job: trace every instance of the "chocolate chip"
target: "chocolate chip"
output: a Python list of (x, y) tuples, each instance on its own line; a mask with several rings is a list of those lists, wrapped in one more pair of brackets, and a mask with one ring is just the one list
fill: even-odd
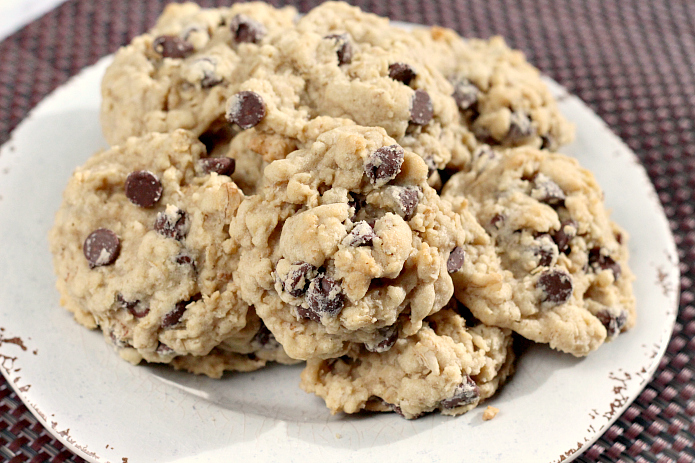
[(216, 73), (216, 61), (208, 57), (204, 57), (194, 61), (191, 65), (191, 67), (196, 68), (202, 75), (200, 82), (202, 88), (206, 89), (211, 88), (222, 83), (223, 79), (221, 76)]
[(168, 238), (170, 238), (181, 241), (187, 235), (188, 229), (188, 216), (184, 211), (174, 206), (170, 206), (163, 212), (159, 212), (154, 223), (154, 229), (160, 234)]
[(428, 93), (425, 90), (417, 89), (411, 101), (411, 106), (410, 110), (411, 114), (411, 122), (417, 125), (425, 125), (429, 123), (433, 116), (433, 107), (431, 99)]
[(352, 46), (348, 34), (345, 33), (341, 34), (334, 34), (323, 37), (326, 39), (331, 39), (335, 41), (338, 47), (337, 51), (338, 63), (340, 65), (344, 64), (348, 64), (351, 62), (353, 54)]
[(396, 342), (398, 338), (398, 328), (397, 323), (396, 324), (379, 329), (376, 334), (376, 338), (374, 342), (363, 343), (367, 351), (375, 353), (382, 353), (388, 351)]
[(500, 230), (504, 224), (505, 220), (505, 218), (501, 213), (500, 215), (499, 213), (494, 215), (490, 221), (490, 225), (493, 229), (497, 230)]
[(153, 49), (164, 58), (171, 58), (180, 59), (185, 58), (194, 52), (194, 48), (192, 44), (184, 40), (177, 36), (169, 35), (163, 35), (156, 38), (153, 43)]
[(437, 173), (437, 166), (433, 157), (431, 156), (427, 156), (429, 157), (423, 158), (423, 159), (428, 168), (428, 172), (427, 176), (428, 180), (436, 171)]
[(518, 142), (532, 135), (533, 131), (531, 120), (527, 114), (517, 111), (511, 114), (509, 130), (506, 137), (512, 142)]
[(457, 386), (456, 387), (453, 394), (450, 398), (442, 400), (439, 404), (445, 409), (452, 409), (460, 406), (469, 405), (477, 401), (481, 395), (478, 387), (474, 380), (470, 376), (466, 375), (462, 383)]
[(406, 85), (408, 85), (417, 75), (413, 67), (405, 63), (400, 62), (396, 62), (389, 66), (389, 77), (394, 80), (399, 81)]
[(480, 92), (478, 88), (466, 79), (463, 79), (454, 83), (454, 91), (452, 96), (460, 110), (464, 111), (472, 107), (478, 100)]
[(251, 346), (256, 350), (264, 349), (265, 350), (273, 350), (277, 349), (281, 346), (270, 330), (261, 321), (261, 326), (258, 331), (254, 336), (251, 342)]
[(366, 201), (364, 196), (360, 194), (350, 192), (350, 198), (348, 201), (348, 205), (352, 210), (351, 220), (354, 222), (360, 210), (363, 209), (366, 204)]
[(463, 266), (465, 259), (465, 252), (463, 248), (456, 246), (451, 252), (447, 261), (447, 269), (448, 273), (454, 273), (460, 270)]
[(570, 219), (562, 222), (559, 230), (553, 234), (553, 239), (557, 245), (559, 252), (564, 252), (569, 251), (569, 244), (571, 240), (575, 237), (578, 230), (578, 225), (576, 221)]
[(241, 129), (248, 129), (253, 127), (260, 123), (266, 115), (266, 106), (261, 96), (255, 92), (249, 91), (241, 91), (230, 98), (227, 104), (228, 109), (226, 115), (227, 120), (232, 123), (236, 123)]
[(161, 355), (169, 355), (173, 353), (174, 351), (175, 350), (163, 343), (159, 342), (155, 352)]
[(235, 170), (235, 160), (227, 157), (214, 157), (210, 158), (203, 158), (198, 161), (202, 171), (206, 174), (214, 172), (220, 175), (224, 175), (231, 176)]
[(290, 269), (283, 283), (284, 290), (294, 297), (300, 297), (305, 293), (310, 283), (311, 278), (315, 277), (316, 269), (312, 264), (304, 262), (298, 262), (291, 265)]
[(346, 238), (347, 244), (354, 247), (365, 246), (372, 246), (373, 240), (377, 237), (372, 228), (366, 221), (361, 221), (356, 223), (351, 231)]
[(119, 293), (116, 297), (116, 302), (118, 307), (125, 309), (130, 313), (136, 318), (142, 318), (149, 314), (150, 310), (148, 306), (140, 301), (141, 300), (128, 301)]
[(180, 265), (190, 265), (194, 270), (196, 266), (194, 258), (188, 254), (184, 251), (176, 256), (175, 258), (175, 262)]
[(119, 255), (121, 248), (120, 240), (114, 232), (105, 228), (101, 228), (92, 232), (85, 240), (83, 246), (83, 252), (89, 264), (90, 268), (109, 265), (115, 262)]
[(392, 145), (379, 148), (369, 156), (365, 165), (365, 174), (370, 180), (372, 184), (382, 185), (395, 178), (400, 171), (404, 158), (404, 150), (398, 145)]
[(597, 313), (596, 316), (606, 329), (608, 338), (612, 338), (619, 334), (622, 328), (624, 327), (627, 320), (627, 312), (624, 310), (620, 310), (620, 313), (617, 315), (612, 314), (610, 310), (602, 310)]
[(344, 305), (344, 297), (340, 284), (335, 280), (325, 275), (321, 275), (312, 280), (306, 293), (306, 307), (299, 307), (298, 312), (301, 316), (315, 321), (320, 322), (321, 316), (326, 315), (333, 317), (338, 315)]
[(395, 192), (394, 197), (396, 201), (397, 213), (406, 220), (410, 220), (412, 217), (419, 203), (420, 188), (416, 187), (388, 187), (393, 188), (392, 192)]
[(613, 273), (616, 280), (619, 278), (622, 272), (620, 264), (607, 255), (602, 254), (600, 248), (592, 248), (589, 253), (589, 264), (597, 273), (602, 270), (611, 270)]
[(556, 247), (551, 238), (549, 234), (540, 234), (536, 239), (537, 245), (533, 248), (534, 253), (539, 259), (538, 266), (549, 266), (553, 263), (553, 258), (556, 252), (555, 249)]
[(145, 170), (141, 170), (130, 173), (126, 179), (125, 186), (125, 195), (135, 205), (145, 208), (149, 208), (153, 206), (160, 200), (163, 190), (162, 186), (158, 178), (151, 172)]
[(559, 185), (545, 175), (539, 173), (534, 180), (534, 186), (531, 192), (531, 197), (539, 201), (547, 204), (551, 206), (559, 206), (563, 204), (566, 198), (566, 195)]
[(230, 21), (230, 28), (234, 36), (234, 38), (237, 43), (258, 43), (267, 33), (265, 26), (259, 22), (243, 14), (238, 14)]
[(163, 328), (169, 328), (174, 326), (178, 324), (183, 315), (186, 310), (188, 305), (193, 302), (200, 300), (202, 298), (201, 294), (196, 294), (189, 299), (185, 301), (181, 301), (176, 304), (173, 310), (164, 315), (162, 319), (161, 326)]
[(554, 269), (550, 269), (543, 272), (535, 285), (542, 290), (543, 294), (541, 298), (541, 302), (549, 302), (555, 305), (559, 305), (565, 303), (571, 298), (573, 290), (573, 284), (571, 276), (564, 271)]

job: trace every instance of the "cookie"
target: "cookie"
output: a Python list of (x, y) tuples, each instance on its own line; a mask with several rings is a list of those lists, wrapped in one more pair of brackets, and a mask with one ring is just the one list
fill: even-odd
[[(130, 138), (125, 144), (95, 155), (73, 174), (64, 193), (63, 201), (50, 234), (50, 242), (62, 304), (75, 315), (77, 321), (90, 328), (100, 327), (109, 342), (115, 345), (123, 357), (135, 363), (141, 360), (168, 363), (180, 355), (203, 356), (227, 340), (236, 340), (236, 353), (253, 353), (250, 343), (262, 325), (248, 304), (241, 299), (238, 286), (231, 276), (239, 258), (229, 251), (228, 224), (245, 196), (229, 177), (231, 164), (228, 159), (207, 157), (204, 146), (188, 132), (181, 130), (169, 134), (151, 134), (141, 138)], [(246, 340), (246, 346), (239, 347), (239, 337)]]
[(490, 235), (506, 276), (499, 284), (498, 296), (490, 297), (475, 297), (466, 289), (470, 283), (464, 273), (454, 275), (457, 296), (477, 318), (489, 325), (510, 328), (527, 338), (578, 356), (584, 356), (635, 324), (635, 302), (631, 283), (634, 278), (628, 264), (627, 233), (610, 220), (604, 205), (602, 192), (593, 175), (579, 166), (578, 162), (564, 155), (528, 148), (517, 148), (503, 152), (490, 151), (479, 159), (473, 171), (454, 175), (444, 187), (442, 197), (456, 204), (465, 198), (470, 202), (470, 210)]
[(243, 297), (255, 306), (259, 315), (290, 356), (297, 359), (337, 357), (345, 353), (351, 343), (364, 344), (375, 350), (386, 350), (392, 343), (395, 330), (408, 337), (418, 331), (424, 318), (438, 311), (448, 302), (453, 292), (451, 273), (479, 274), (488, 271), (479, 263), (481, 255), (494, 256), (494, 250), (480, 227), (471, 216), (469, 222), (463, 222), (426, 182), (427, 167), (419, 156), (401, 147), (381, 129), (346, 125), (320, 133), (312, 144), (268, 165), (264, 171), (265, 184), (258, 194), (245, 199), (230, 225), (230, 235), (239, 248), (240, 262), (233, 279), (240, 284)]
[(331, 412), (357, 413), (361, 410), (382, 411), (393, 411), (411, 420), (429, 412), (438, 411), (445, 415), (457, 415), (467, 412), (492, 396), (513, 372), (512, 331), (482, 325), (467, 327), (466, 321), (452, 309), (447, 308), (428, 318), (420, 329), (413, 335), (398, 339), (390, 350), (383, 353), (371, 352), (363, 347), (353, 346), (346, 356), (336, 359), (310, 359), (302, 373), (300, 385), (303, 389), (324, 399)]

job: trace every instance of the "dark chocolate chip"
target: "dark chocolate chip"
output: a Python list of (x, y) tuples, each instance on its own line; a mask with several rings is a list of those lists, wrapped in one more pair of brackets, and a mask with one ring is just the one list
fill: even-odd
[(340, 284), (332, 278), (325, 275), (321, 275), (312, 280), (306, 293), (306, 307), (299, 307), (298, 311), (301, 316), (320, 322), (321, 316), (326, 315), (333, 317), (338, 315), (344, 305), (344, 297)]
[(228, 108), (226, 115), (227, 120), (232, 123), (236, 123), (241, 129), (248, 129), (253, 127), (260, 123), (266, 115), (266, 106), (261, 96), (255, 92), (249, 91), (242, 91), (232, 96), (227, 104)]
[(182, 252), (175, 257), (175, 262), (180, 265), (190, 265), (194, 270), (196, 266), (194, 258), (188, 254), (184, 252)]
[(290, 269), (283, 284), (284, 290), (294, 297), (300, 297), (305, 293), (310, 283), (312, 276), (315, 275), (316, 269), (313, 265), (305, 262), (298, 262), (291, 265)]
[(278, 349), (280, 345), (270, 330), (266, 326), (265, 324), (261, 323), (261, 326), (258, 331), (254, 336), (251, 342), (252, 347), (256, 350), (264, 349), (267, 350), (273, 350)]
[(565, 304), (571, 298), (573, 290), (573, 284), (571, 276), (564, 271), (554, 269), (550, 269), (543, 272), (540, 276), (536, 285), (542, 290), (543, 294), (541, 298), (541, 302), (549, 302), (555, 305)]
[(417, 75), (413, 67), (405, 63), (400, 62), (396, 62), (389, 66), (389, 77), (394, 80), (399, 81), (406, 85), (408, 85)]
[(105, 228), (101, 228), (92, 232), (85, 240), (83, 246), (83, 252), (89, 264), (90, 268), (109, 265), (115, 262), (119, 255), (121, 248), (120, 240), (114, 232)]
[(610, 256), (602, 254), (600, 248), (592, 248), (589, 253), (589, 265), (593, 268), (596, 273), (602, 270), (611, 270), (613, 273), (616, 280), (619, 278), (622, 272), (620, 264), (613, 260)]
[(538, 174), (534, 180), (534, 187), (531, 192), (531, 196), (535, 199), (551, 206), (558, 206), (564, 204), (566, 196), (564, 192), (558, 184), (543, 174)]
[(357, 222), (347, 237), (349, 246), (357, 247), (362, 246), (372, 246), (373, 240), (377, 237), (369, 223), (365, 221)]
[(455, 389), (452, 397), (442, 400), (439, 404), (445, 409), (452, 409), (461, 406), (472, 404), (478, 400), (480, 396), (480, 392), (478, 387), (474, 380), (470, 376), (466, 375), (463, 381)]
[(429, 157), (423, 158), (423, 159), (428, 168), (428, 172), (427, 176), (428, 180), (436, 171), (437, 173), (437, 166), (433, 157), (431, 156), (427, 156)]
[(370, 180), (372, 184), (384, 184), (396, 177), (400, 171), (404, 158), (404, 150), (398, 145), (391, 145), (382, 147), (378, 149), (370, 155), (365, 166), (365, 174)]
[(223, 79), (221, 76), (216, 73), (216, 61), (206, 56), (195, 61), (191, 66), (198, 68), (202, 72), (201, 87), (206, 89), (211, 88), (222, 83)]
[(155, 205), (160, 199), (163, 192), (163, 188), (158, 178), (151, 172), (145, 170), (141, 170), (130, 173), (127, 178), (125, 184), (125, 195), (135, 205), (145, 208), (149, 208)]
[(351, 62), (353, 54), (352, 46), (348, 34), (345, 33), (341, 34), (334, 34), (326, 36), (325, 39), (331, 39), (335, 41), (338, 47), (337, 51), (338, 63), (340, 65), (344, 64), (348, 64)]
[(429, 123), (433, 116), (433, 107), (431, 99), (428, 93), (425, 90), (417, 89), (411, 101), (411, 109), (410, 107), (411, 117), (410, 119), (413, 124), (420, 125), (425, 125)]
[(192, 44), (177, 36), (169, 35), (163, 35), (156, 38), (153, 43), (153, 49), (164, 58), (171, 58), (180, 59), (185, 58), (194, 52), (194, 48)]
[(570, 219), (562, 222), (559, 230), (553, 234), (553, 239), (557, 245), (559, 252), (564, 252), (569, 251), (569, 244), (571, 240), (575, 237), (578, 229), (578, 225), (576, 221)]
[(131, 301), (125, 300), (123, 296), (119, 293), (116, 298), (117, 305), (121, 308), (126, 309), (130, 313), (136, 318), (142, 318), (149, 314), (150, 308), (139, 300)]
[(447, 269), (448, 273), (454, 273), (460, 270), (463, 266), (465, 259), (465, 252), (463, 248), (456, 246), (451, 252), (447, 261)]
[(516, 111), (511, 114), (509, 130), (508, 129), (507, 138), (512, 142), (518, 142), (532, 135), (533, 131), (531, 120), (527, 114)]
[(539, 259), (538, 266), (551, 266), (555, 252), (555, 245), (552, 240), (549, 234), (542, 234), (535, 238), (538, 244), (534, 248), (534, 253)]
[(452, 96), (460, 110), (464, 111), (472, 107), (478, 100), (480, 91), (477, 87), (467, 80), (463, 79), (454, 83), (454, 91)]
[(396, 342), (398, 338), (398, 327), (396, 324), (379, 329), (377, 332), (375, 341), (371, 343), (363, 343), (367, 351), (377, 353), (382, 353), (388, 351)]
[(619, 314), (617, 315), (612, 314), (609, 310), (600, 310), (596, 315), (596, 316), (606, 329), (608, 338), (612, 338), (619, 334), (622, 328), (624, 327), (627, 320), (627, 313), (625, 310), (621, 310)]
[(235, 170), (235, 160), (227, 157), (213, 157), (211, 158), (203, 158), (198, 161), (202, 171), (206, 174), (214, 172), (221, 175), (231, 176)]
[(188, 229), (188, 216), (183, 210), (176, 208), (169, 208), (169, 210), (163, 212), (159, 212), (154, 223), (154, 229), (160, 234), (168, 238), (170, 238), (181, 241), (187, 235)]
[(267, 32), (265, 26), (259, 22), (243, 14), (238, 14), (230, 21), (230, 28), (234, 36), (235, 42), (240, 43), (256, 43), (260, 42)]
[(497, 230), (501, 229), (504, 224), (505, 220), (504, 216), (500, 214), (495, 214), (492, 218), (490, 222), (491, 227), (492, 227)]
[(159, 342), (155, 352), (161, 355), (168, 355), (173, 353), (174, 351), (175, 350), (163, 343)]
[(178, 324), (186, 310), (188, 305), (193, 302), (197, 301), (201, 299), (201, 294), (196, 294), (189, 299), (185, 301), (181, 301), (176, 304), (173, 310), (164, 315), (161, 324), (161, 328), (169, 328), (174, 326)]
[(394, 187), (398, 189), (397, 198), (398, 212), (405, 220), (409, 220), (413, 215), (419, 203), (419, 199), (420, 189), (417, 187)]

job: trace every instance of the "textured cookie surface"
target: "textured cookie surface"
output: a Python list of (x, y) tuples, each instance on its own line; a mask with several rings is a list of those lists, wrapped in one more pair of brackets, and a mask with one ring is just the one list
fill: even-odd
[(451, 273), (476, 274), (489, 271), (478, 262), (495, 255), (494, 250), (482, 229), (469, 213), (465, 222), (427, 184), (427, 167), (420, 157), (402, 148), (381, 129), (346, 125), (320, 133), (314, 143), (270, 164), (265, 170), (265, 184), (257, 195), (247, 198), (241, 205), (230, 226), (230, 235), (239, 246), (240, 264), (233, 277), (241, 286), (243, 298), (255, 305), (257, 312), (290, 356), (301, 359), (338, 357), (346, 351), (350, 342), (366, 344), (371, 350), (387, 350), (399, 334), (411, 335), (419, 329), (423, 319), (441, 309), (449, 300), (453, 292)]
[[(205, 147), (187, 132), (180, 130), (170, 134), (153, 134), (140, 138), (131, 138), (123, 145), (95, 155), (74, 173), (68, 184), (50, 236), (50, 240), (62, 303), (79, 322), (91, 328), (100, 327), (108, 340), (118, 347), (121, 355), (131, 361), (169, 362), (176, 357), (187, 355), (202, 356), (221, 344), (229, 353), (250, 354), (257, 350), (272, 350), (273, 344), (258, 344), (256, 350), (250, 346), (262, 326), (251, 307), (240, 298), (238, 287), (231, 277), (238, 258), (224, 250), (228, 245), (228, 224), (245, 196), (227, 175), (218, 174), (220, 164), (229, 173), (229, 165), (220, 158), (206, 158)], [(268, 352), (258, 355), (270, 359), (275, 355)]]
[(635, 304), (632, 287), (633, 276), (628, 265), (627, 234), (610, 220), (603, 202), (603, 194), (591, 173), (580, 167), (576, 161), (563, 155), (527, 148), (517, 148), (503, 152), (488, 151), (476, 162), (474, 171), (454, 175), (444, 187), (442, 197), (455, 203), (465, 196), (470, 202), (470, 209), (492, 238), (506, 278), (500, 282), (498, 295), (493, 297), (473, 297), (466, 289), (469, 282), (463, 274), (454, 275), (457, 296), (483, 323), (510, 328), (530, 339), (582, 357), (635, 324)]
[(467, 327), (464, 319), (451, 309), (447, 308), (428, 318), (420, 329), (414, 335), (399, 339), (388, 352), (376, 353), (355, 346), (344, 356), (338, 359), (310, 359), (302, 373), (301, 387), (308, 392), (312, 392), (324, 399), (331, 412), (355, 413), (363, 409), (378, 411), (394, 411), (407, 418), (416, 418), (425, 413), (437, 410), (446, 415), (456, 415), (467, 412), (492, 395), (513, 371), (512, 337), (510, 330), (481, 326)]

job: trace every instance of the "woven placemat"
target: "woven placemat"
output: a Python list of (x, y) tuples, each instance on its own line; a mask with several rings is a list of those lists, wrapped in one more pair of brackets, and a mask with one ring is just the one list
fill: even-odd
[[(695, 258), (695, 129), (695, 2), (684, 0), (572, 0), (424, 0), (379, 0), (351, 2), (365, 9), (398, 20), (451, 27), (465, 36), (488, 37), (497, 33), (505, 37), (510, 45), (524, 51), (530, 61), (584, 100), (639, 156), (657, 189), (678, 244), (681, 273), (681, 305), (672, 340), (653, 380), (622, 416), (578, 461), (671, 462), (686, 463), (695, 462), (695, 298), (693, 285)], [(9, 134), (35, 104), (85, 66), (90, 65), (151, 26), (167, 1), (153, 0), (70, 0), (0, 43), (0, 144), (9, 139)], [(0, 459), (12, 462), (81, 462), (41, 427), (0, 375)], [(320, 2), (302, 0), (293, 3), (303, 12)], [(215, 6), (224, 2), (200, 1), (205, 6)]]

